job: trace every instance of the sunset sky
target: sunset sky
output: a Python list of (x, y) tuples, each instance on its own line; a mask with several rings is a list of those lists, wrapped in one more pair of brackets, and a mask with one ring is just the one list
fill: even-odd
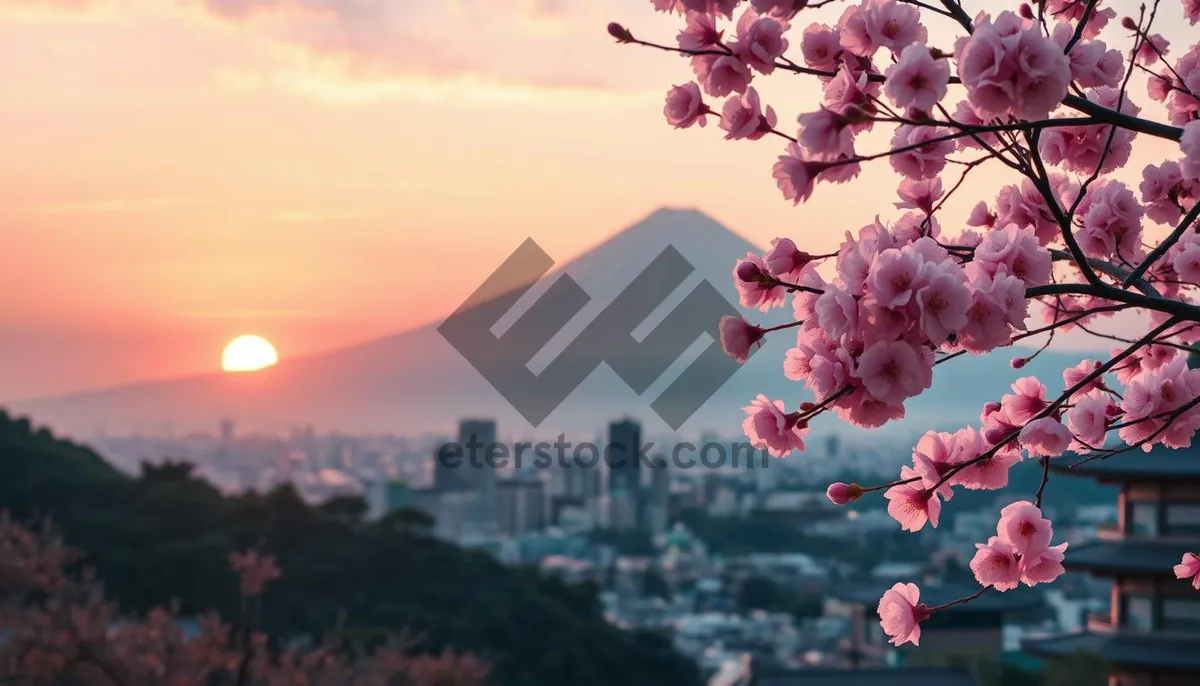
[[(661, 119), (665, 88), (692, 77), (686, 62), (666, 53), (612, 43), (604, 24), (617, 19), (645, 38), (673, 44), (680, 20), (656, 13), (642, 0), (0, 0), (0, 121), (6, 144), (0, 163), (0, 229), (8, 287), (0, 290), (0, 401), (217, 369), (222, 345), (239, 333), (259, 333), (275, 343), (283, 358), (353, 343), (436, 320), (453, 309), (527, 236), (559, 260), (570, 258), (662, 205), (696, 207), (764, 246), (776, 235), (789, 235), (813, 252), (832, 250), (843, 232), (890, 213), (896, 179), (883, 161), (850, 186), (819, 188), (812, 202), (797, 209), (781, 199), (769, 172), (782, 141), (724, 142), (714, 120), (704, 130), (671, 131)], [(780, 75), (755, 83), (790, 131), (797, 112), (815, 110), (817, 84), (810, 78)], [(978, 180), (980, 192), (947, 207), (958, 216), (1009, 176)], [(1144, 85), (1132, 89), (1144, 104)]]

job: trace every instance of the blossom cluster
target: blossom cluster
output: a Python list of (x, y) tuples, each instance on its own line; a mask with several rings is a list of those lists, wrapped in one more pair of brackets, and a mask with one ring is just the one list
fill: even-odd
[[(802, 384), (813, 398), (796, 403), (760, 395), (745, 407), (743, 427), (750, 440), (779, 458), (804, 449), (811, 423), (827, 412), (858, 427), (875, 428), (906, 416), (906, 402), (930, 388), (935, 367), (964, 354), (990, 354), (1029, 338), (1073, 330), (1092, 335), (1105, 318), (1138, 314), (1149, 325), (1134, 335), (1103, 335), (1121, 344), (1107, 358), (1085, 360), (1062, 371), (1062, 385), (1026, 375), (980, 411), (978, 425), (923, 435), (896, 481), (878, 486), (832, 483), (826, 495), (840, 505), (881, 490), (889, 512), (905, 531), (934, 527), (957, 488), (1003, 490), (1015, 465), (1035, 459), (1047, 481), (1050, 463), (1069, 454), (1103, 460), (1126, 450), (1189, 447), (1200, 425), (1200, 370), (1189, 367), (1188, 356), (1200, 353), (1200, 230), (1200, 42), (1181, 52), (1152, 27), (1167, 5), (1118, 20), (1115, 3), (1048, 0), (969, 17), (955, 1), (933, 5), (902, 0), (751, 0), (652, 0), (654, 9), (683, 17), (676, 48), (642, 42), (623, 26), (609, 26), (617, 40), (676, 50), (689, 60), (694, 80), (670, 88), (663, 111), (669, 124), (684, 130), (716, 116), (727, 140), (785, 140), (771, 175), (786, 202), (807, 202), (822, 184), (856, 180), (865, 164), (885, 159), (897, 176), (898, 217), (838, 228), (845, 238), (834, 255), (811, 255), (796, 239), (777, 238), (768, 251), (737, 259), (731, 276), (742, 307), (764, 311), (791, 308), (793, 323), (766, 328), (735, 316), (720, 321), (720, 340), (728, 356), (743, 363), (768, 334), (796, 337), (781, 365), (784, 377)], [(1041, 488), (1034, 501), (1015, 502), (1002, 512), (996, 535), (979, 544), (970, 566), (983, 592), (1050, 582), (1062, 573), (1066, 544), (1052, 545), (1053, 527), (1041, 511)], [(811, 76), (821, 84), (819, 102), (797, 115), (795, 129), (781, 130), (781, 117), (752, 84), (781, 70)], [(919, 642), (921, 620), (942, 607), (925, 607), (914, 584), (896, 584), (880, 601), (881, 622), (895, 643)], [(940, 210), (979, 166), (1014, 176), (976, 204), (965, 218), (950, 219)], [(1132, 175), (1122, 174), (1140, 137), (1159, 138), (1158, 159)], [(956, 41), (934, 40), (923, 20), (929, 14), (963, 29)], [(1200, 557), (1188, 552), (1174, 573), (1200, 587)], [(1191, 26), (1200, 21), (1200, 2), (1173, 6)], [(1136, 74), (1153, 104), (1140, 103), (1129, 82)], [(1011, 359), (1014, 369), (1026, 366), (1045, 346)], [(889, 141), (882, 153), (862, 152), (871, 140)], [(956, 184), (945, 178), (954, 167), (962, 170)], [(1144, 118), (1157, 107), (1167, 121)]]

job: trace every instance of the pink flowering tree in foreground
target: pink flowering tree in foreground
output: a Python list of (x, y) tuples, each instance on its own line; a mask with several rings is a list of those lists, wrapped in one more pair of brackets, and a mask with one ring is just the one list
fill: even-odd
[(281, 575), (272, 557), (253, 551), (233, 555), (230, 560), (241, 581), (243, 616), (236, 624), (225, 623), (214, 612), (200, 618), (195, 636), (183, 631), (174, 612), (159, 608), (140, 618), (123, 617), (105, 600), (101, 586), (85, 575), (77, 576), (67, 572), (79, 559), (79, 553), (63, 545), (60, 537), (19, 525), (0, 512), (0, 683), (16, 686), (67, 684), (86, 686), (335, 686), (352, 683), (367, 686), (483, 686), (489, 669), (470, 654), (411, 655), (415, 642), (395, 637), (373, 651), (347, 651), (335, 634), (324, 646), (307, 650), (286, 649), (273, 653), (267, 636), (254, 630), (251, 620), (269, 582)]
[[(930, 388), (933, 369), (965, 354), (1012, 354), (1012, 343), (1074, 329), (1117, 341), (1112, 355), (1063, 370), (1062, 380), (1025, 377), (980, 409), (979, 422), (952, 433), (930, 432), (921, 438), (895, 481), (880, 485), (832, 484), (827, 496), (840, 505), (879, 490), (905, 531), (933, 527), (956, 489), (1004, 489), (1010, 469), (1026, 459), (1039, 462), (1043, 477), (1034, 501), (1014, 502), (1003, 510), (994, 536), (980, 543), (970, 566), (981, 586), (978, 594), (928, 608), (915, 584), (898, 584), (884, 594), (877, 609), (893, 644), (919, 643), (921, 621), (949, 605), (968, 602), (982, 593), (1050, 582), (1062, 573), (1066, 551), (1040, 507), (1051, 461), (1070, 453), (1088, 461), (1135, 449), (1188, 447), (1200, 425), (1200, 370), (1189, 369), (1186, 358), (1200, 338), (1200, 232), (1200, 44), (1174, 49), (1153, 27), (1162, 21), (1193, 27), (1200, 18), (1200, 0), (1119, 4), (1126, 17), (1101, 0), (988, 1), (989, 11), (971, 17), (956, 0), (651, 0), (655, 10), (679, 15), (682, 28), (674, 45), (648, 41), (620, 23), (607, 27), (615, 40), (678, 53), (688, 59), (696, 79), (669, 89), (664, 112), (668, 123), (681, 130), (716, 118), (727, 139), (783, 142), (772, 175), (784, 199), (799, 205), (826, 185), (852, 182), (865, 164), (889, 164), (898, 175), (898, 219), (885, 223), (867, 216), (849, 227), (836, 254), (810, 255), (799, 240), (777, 238), (767, 253), (738, 259), (732, 275), (744, 308), (792, 308), (794, 323), (766, 329), (732, 316), (720, 322), (722, 345), (740, 362), (768, 335), (796, 336), (782, 364), (785, 377), (803, 383), (816, 399), (793, 406), (761, 395), (745, 408), (748, 437), (778, 457), (802, 450), (811, 423), (827, 413), (867, 429), (904, 417), (906, 401)], [(755, 81), (779, 73), (817, 80), (823, 96), (789, 125), (756, 91)], [(993, 200), (980, 202), (965, 216), (943, 216), (942, 208), (976, 169), (1003, 180)], [(1095, 331), (1096, 321), (1119, 314), (1148, 324), (1132, 335), (1113, 336)], [(1140, 171), (1126, 169), (1136, 138), (1163, 157)], [(1188, 552), (1174, 572), (1200, 586), (1200, 557)], [(1019, 369), (1046, 347), (1012, 359)]]

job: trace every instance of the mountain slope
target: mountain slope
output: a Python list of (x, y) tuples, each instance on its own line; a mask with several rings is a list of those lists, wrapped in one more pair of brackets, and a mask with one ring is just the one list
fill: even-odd
[[(650, 433), (670, 430), (648, 406), (698, 353), (699, 342), (639, 397), (612, 369), (602, 365), (535, 429), (438, 333), (437, 323), (365, 344), (309, 357), (286, 360), (273, 368), (252, 374), (211, 374), (172, 381), (121, 387), (15, 404), (11, 408), (69, 433), (90, 434), (101, 427), (110, 431), (213, 428), (223, 418), (234, 418), (240, 426), (273, 430), (310, 422), (320, 429), (408, 433), (449, 430), (461, 416), (495, 416), (504, 435), (556, 435), (561, 432), (593, 432), (610, 419), (627, 414), (644, 420)], [(730, 276), (735, 259), (761, 249), (698, 211), (661, 209), (551, 273), (569, 275), (591, 299), (565, 326), (537, 332), (548, 344), (530, 360), (529, 369), (539, 374), (667, 246), (674, 246), (695, 270), (634, 333), (641, 336), (663, 319), (703, 278), (731, 303), (737, 303)], [(908, 432), (931, 426), (960, 426), (976, 418), (981, 404), (998, 397), (1015, 378), (1031, 374), (1053, 377), (1080, 358), (1080, 354), (1046, 353), (1019, 373), (1009, 367), (1007, 354), (982, 357), (964, 356), (935, 371), (935, 388), (910, 402), (909, 418), (888, 428)], [(690, 436), (704, 430), (737, 433), (744, 406), (760, 392), (793, 406), (805, 397), (802, 387), (781, 377), (783, 353), (793, 342), (790, 334), (775, 336), (679, 429)], [(533, 287), (499, 323), (516, 319), (554, 280), (547, 277)], [(591, 336), (569, 349), (578, 356), (612, 354), (603, 337)], [(765, 324), (781, 323), (791, 312), (782, 310), (765, 315), (755, 312), (749, 318)], [(705, 314), (708, 333), (715, 335), (719, 313)], [(835, 425), (831, 420), (813, 427), (818, 431)], [(650, 291), (660, 274), (649, 275)]]

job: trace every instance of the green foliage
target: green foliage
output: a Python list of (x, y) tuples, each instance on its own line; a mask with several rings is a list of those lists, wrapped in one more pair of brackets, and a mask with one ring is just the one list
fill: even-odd
[(345, 610), (347, 632), (364, 638), (407, 627), (424, 638), (423, 648), (436, 652), (448, 647), (471, 651), (494, 664), (493, 680), (509, 686), (697, 684), (700, 675), (662, 636), (621, 631), (604, 621), (594, 585), (571, 585), (532, 571), (506, 568), (485, 553), (466, 551), (427, 535), (433, 522), (416, 512), (397, 512), (377, 523), (361, 522), (361, 505), (349, 498), (311, 507), (289, 486), (226, 498), (184, 464), (146, 465), (137, 479), (118, 473), (92, 451), (32, 430), (28, 422), (0, 413), (0, 507), (20, 520), (50, 515), (69, 543), (88, 552), (85, 562), (105, 580), (109, 594), (128, 610), (141, 612), (178, 598), (184, 615), (212, 608), (234, 617), (239, 599), (236, 579), (229, 566), (228, 554), (258, 545), (277, 558), (284, 575), (268, 588), (262, 618), (264, 628), (277, 637), (321, 636)]

